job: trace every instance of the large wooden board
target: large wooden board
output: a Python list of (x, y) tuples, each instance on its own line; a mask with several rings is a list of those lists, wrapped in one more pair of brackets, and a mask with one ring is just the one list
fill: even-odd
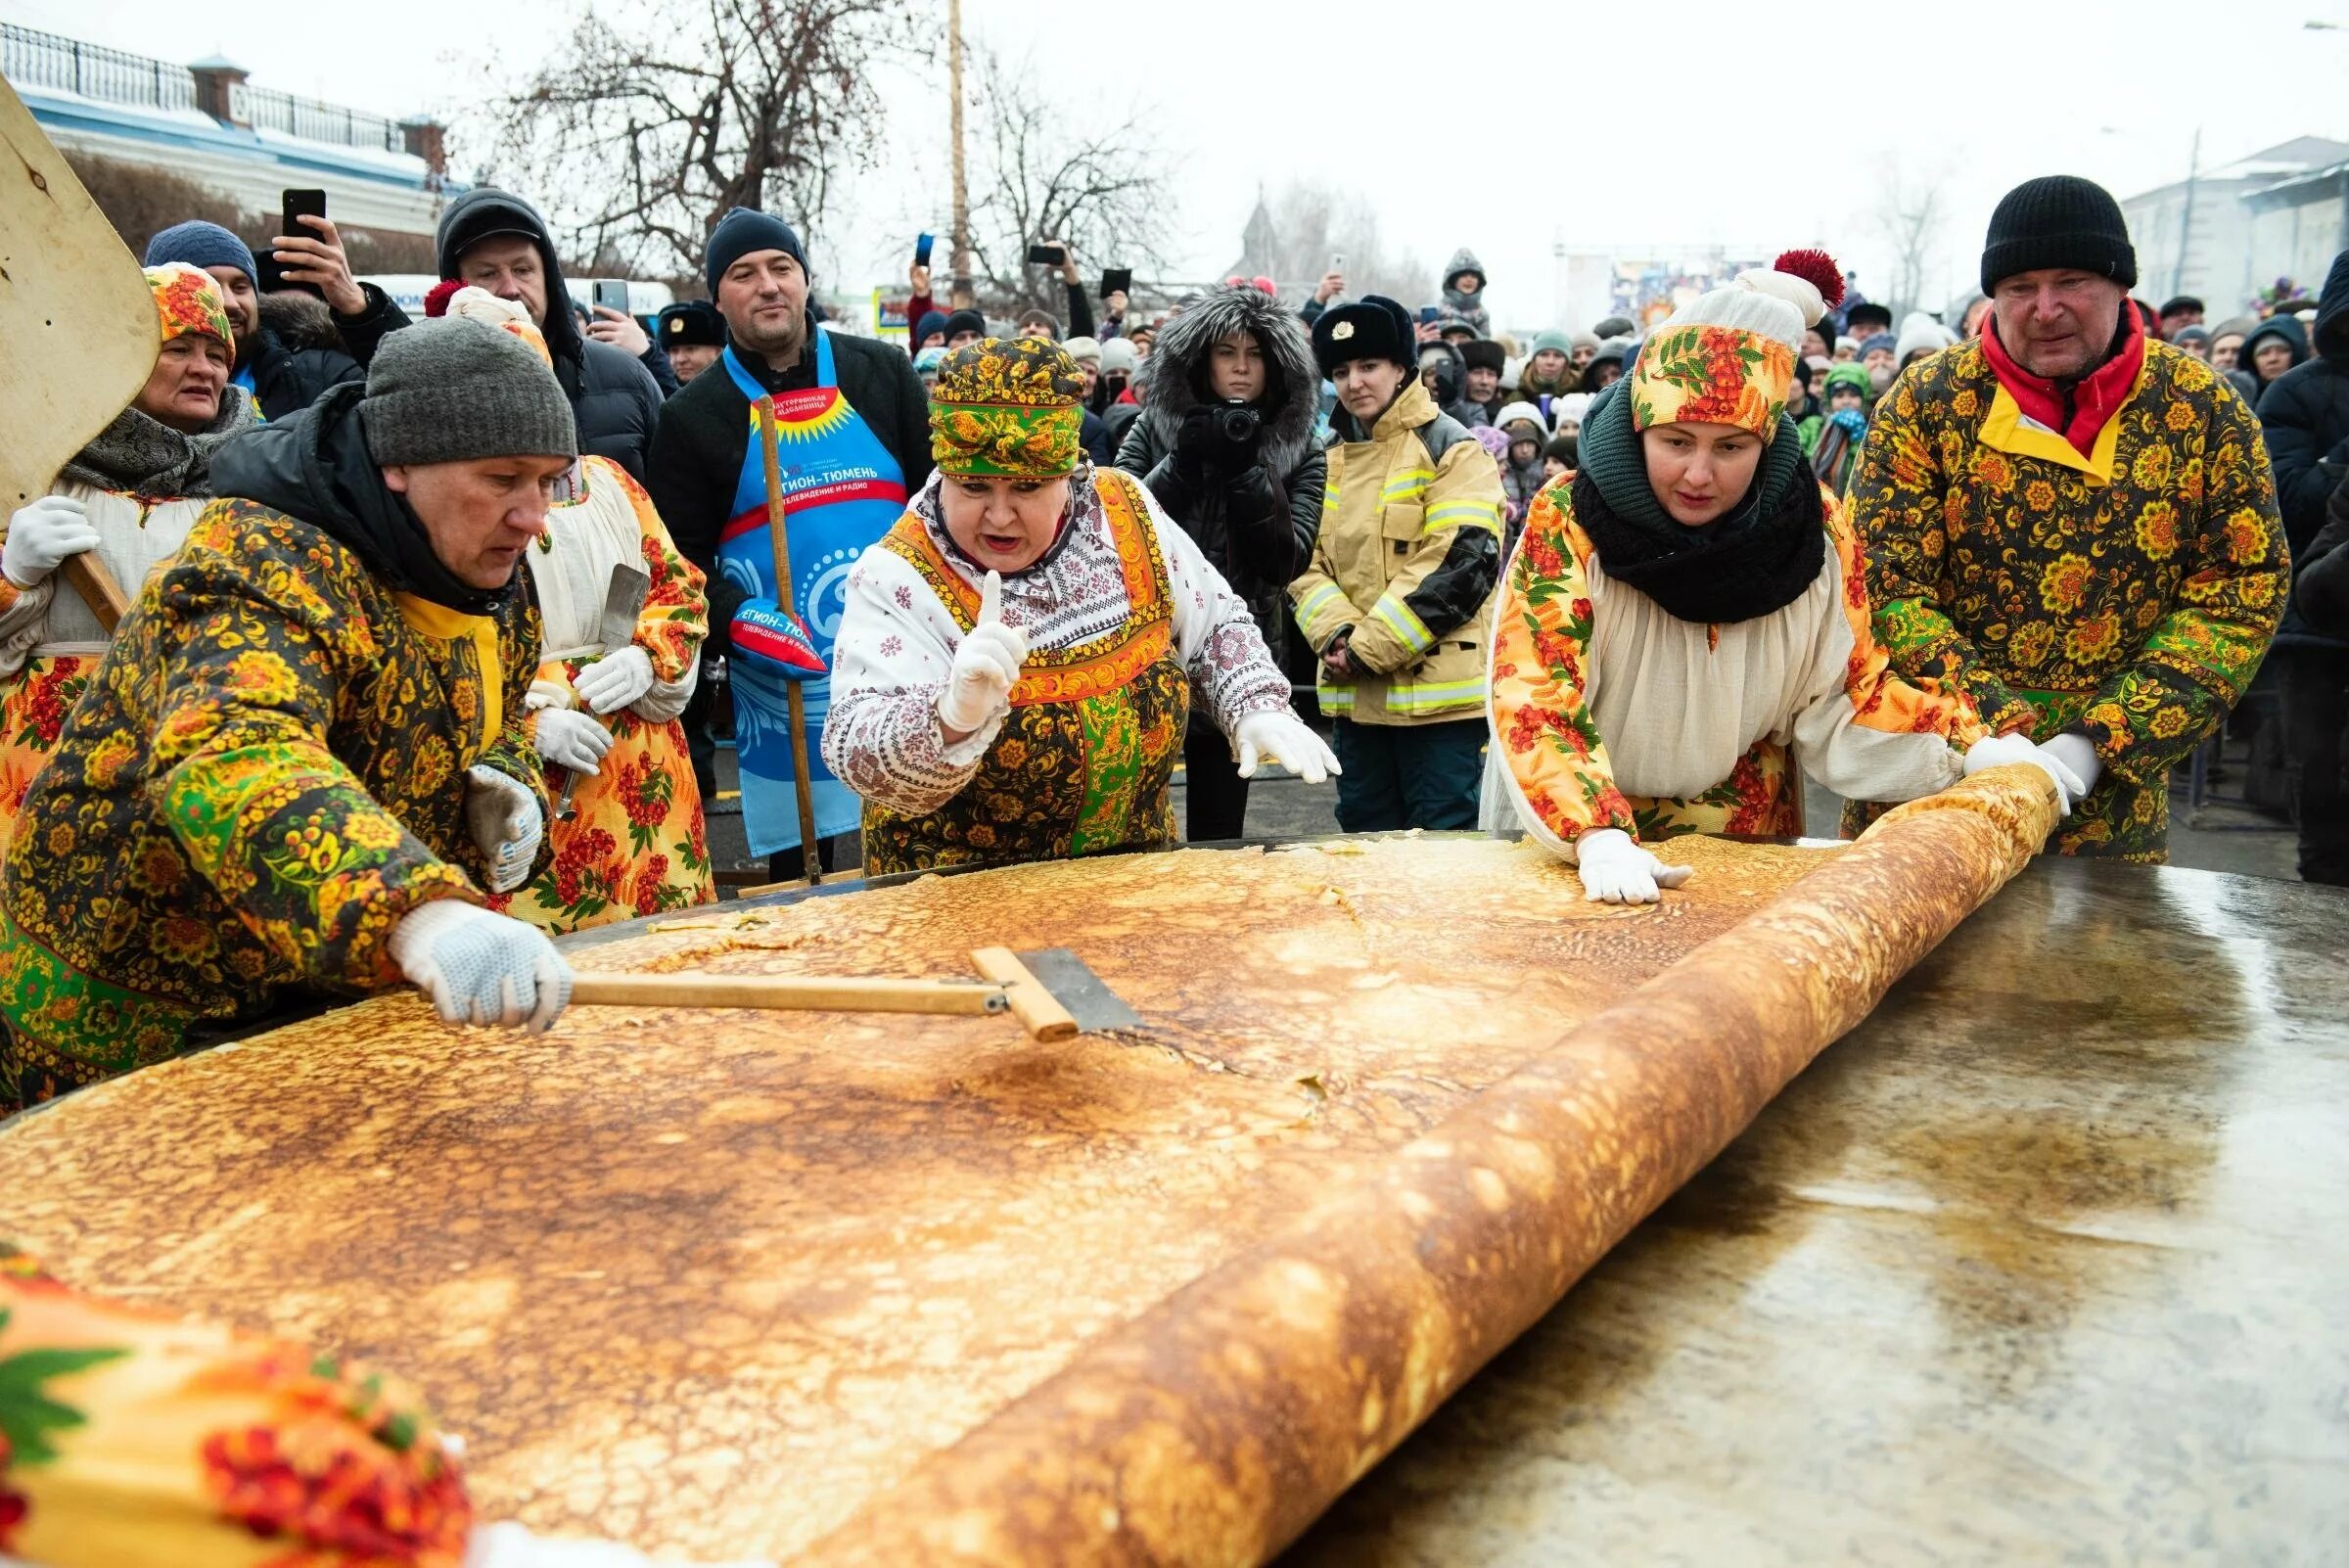
[(657, 933), (582, 953), (593, 967), (953, 975), (971, 946), (1073, 945), (1145, 1019), (1138, 1035), (1038, 1047), (999, 1021), (577, 1011), (537, 1040), (441, 1030), (413, 998), (389, 998), (77, 1094), (0, 1132), (7, 1225), (70, 1282), (293, 1333), (401, 1367), (469, 1440), (469, 1473), (484, 1513), (698, 1554), (835, 1562), (1259, 1561), (1278, 1548), (1736, 1131), (1818, 1050), (2019, 866), (2053, 822), (2042, 774), (1978, 779), (1949, 809), (1898, 813), (1848, 851), (1684, 842), (1698, 880), (1655, 910), (1601, 908), (1536, 848), (1477, 840), (1351, 842), (1269, 853), (1199, 852), (1030, 867), (809, 900), (754, 920)]
[(156, 363), (161, 328), (141, 268), (10, 85), (0, 79), (0, 517), (49, 490), (60, 468), (112, 422), (141, 390)]

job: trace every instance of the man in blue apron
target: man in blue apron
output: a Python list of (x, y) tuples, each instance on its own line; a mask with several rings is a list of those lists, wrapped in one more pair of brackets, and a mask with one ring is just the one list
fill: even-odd
[[(769, 857), (769, 875), (781, 881), (804, 874), (786, 703), (787, 682), (803, 680), (818, 840), (854, 832), (861, 807), (856, 797), (823, 768), (816, 750), (829, 701), (828, 669), (850, 571), (860, 553), (892, 528), (931, 471), (927, 393), (901, 348), (819, 328), (808, 306), (810, 287), (805, 249), (790, 226), (768, 214), (736, 208), (712, 232), (705, 280), (732, 340), (717, 367), (696, 378), (664, 405), (648, 462), (648, 488), (678, 548), (706, 574), (712, 612), (711, 650), (727, 655), (744, 817), (751, 851)], [(774, 400), (798, 626), (778, 615), (757, 404)], [(711, 756), (706, 701), (684, 715), (699, 776)]]

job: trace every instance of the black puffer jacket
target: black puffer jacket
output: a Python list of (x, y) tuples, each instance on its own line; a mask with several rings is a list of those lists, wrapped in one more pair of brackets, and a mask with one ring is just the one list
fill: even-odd
[(2325, 638), (2349, 640), (2349, 479), (2345, 479), (2331, 493), (2326, 523), (2308, 547), (2304, 560), (2295, 549), (2296, 577), (2292, 600), (2292, 612), (2303, 617), (2307, 632)]
[[(534, 240), (544, 270), (547, 306), (541, 329), (558, 378), (572, 403), (581, 454), (611, 458), (643, 483), (648, 451), (664, 400), (664, 392), (648, 365), (612, 346), (580, 335), (564, 275), (542, 218), (525, 200), (494, 188), (479, 187), (454, 200), (442, 214), (435, 239), (441, 278), (456, 278), (458, 256), (477, 240), (498, 232), (522, 232)], [(395, 307), (376, 332), (361, 334), (338, 322), (359, 364), (367, 364), (384, 333), (410, 324)], [(662, 354), (659, 344), (653, 344), (646, 357)]]
[(255, 402), (266, 420), (281, 421), (312, 403), (331, 387), (364, 380), (364, 364), (350, 345), (363, 342), (370, 351), (384, 332), (409, 324), (405, 315), (376, 285), (361, 284), (368, 304), (358, 316), (345, 317), (332, 314), (323, 303), (303, 294), (264, 295), (260, 302), (261, 328), (245, 351), (245, 368), (251, 372)]
[[(1248, 605), (1277, 661), (1288, 626), (1285, 588), (1310, 561), (1322, 513), (1326, 459), (1313, 438), (1319, 379), (1309, 341), (1297, 316), (1252, 285), (1213, 289), (1167, 325), (1138, 374), (1143, 405), (1119, 444), (1116, 466), (1137, 477)], [(1267, 367), (1266, 390), (1253, 406), (1261, 418), (1255, 438), (1235, 445), (1216, 433), (1210, 363), (1216, 343), (1237, 331), (1255, 338)]]
[[(2314, 321), (2315, 355), (2270, 383), (2257, 408), (2272, 464), (2280, 511), (2295, 563), (2305, 562), (2326, 519), (2327, 506), (2349, 475), (2349, 251), (2332, 263)], [(2343, 645), (2318, 635), (2299, 612), (2302, 593), (2297, 591), (2278, 635), (2278, 646)]]

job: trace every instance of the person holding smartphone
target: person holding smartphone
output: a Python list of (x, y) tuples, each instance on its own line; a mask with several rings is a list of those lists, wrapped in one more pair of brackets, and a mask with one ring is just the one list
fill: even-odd
[(143, 266), (191, 265), (208, 274), (220, 292), (238, 348), (230, 384), (245, 391), (263, 419), (282, 419), (308, 405), (331, 387), (364, 379), (363, 358), (385, 331), (407, 324), (407, 318), (380, 288), (355, 282), (337, 228), (323, 213), (323, 192), (290, 192), (279, 225), (291, 231), (272, 237), (276, 283), (313, 290), (327, 304), (341, 347), (292, 346), (260, 319), (261, 273), (252, 250), (231, 231), (208, 221), (191, 220), (167, 227), (152, 237), (144, 253)]

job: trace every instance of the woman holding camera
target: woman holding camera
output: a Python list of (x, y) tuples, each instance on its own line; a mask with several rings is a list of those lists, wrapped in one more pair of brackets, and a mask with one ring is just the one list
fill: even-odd
[[(1325, 456), (1313, 440), (1319, 378), (1300, 318), (1255, 285), (1230, 285), (1211, 290), (1168, 324), (1137, 378), (1144, 408), (1121, 442), (1115, 466), (1136, 477), (1246, 604), (1277, 665), (1286, 635), (1285, 587), (1311, 560), (1323, 505)], [(1186, 837), (1196, 844), (1243, 837), (1248, 788), (1224, 737), (1204, 712), (1194, 707), (1184, 746), (1187, 791)]]

